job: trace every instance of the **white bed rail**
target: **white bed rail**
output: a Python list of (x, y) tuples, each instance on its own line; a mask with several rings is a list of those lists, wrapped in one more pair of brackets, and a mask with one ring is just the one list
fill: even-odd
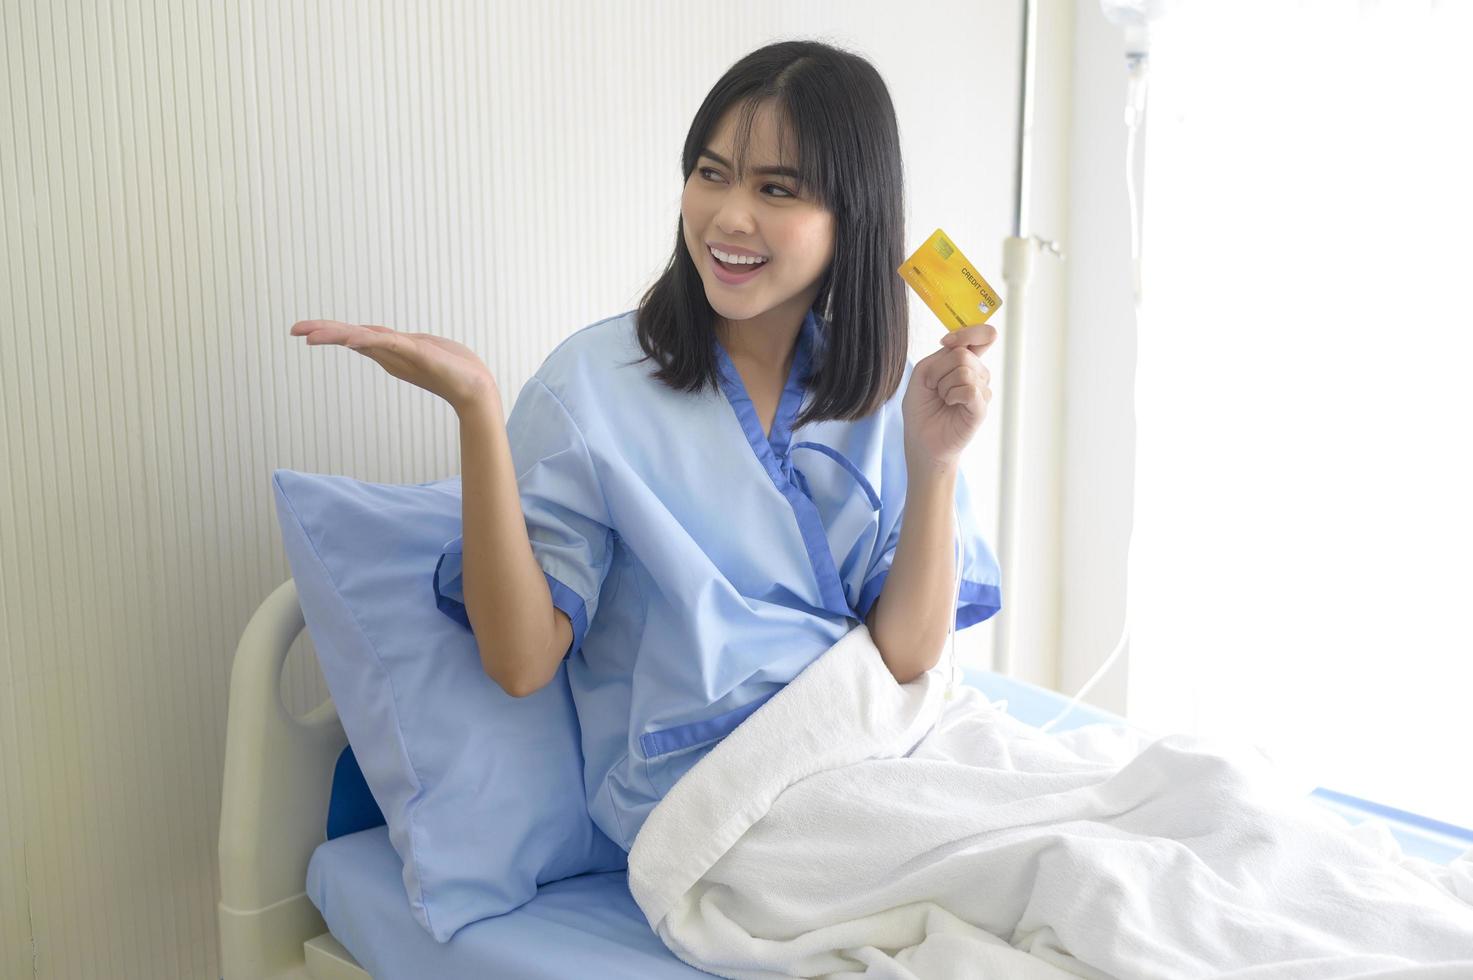
[(289, 649), (305, 625), (294, 581), (288, 579), (262, 602), (241, 635), (231, 674), (219, 844), (221, 898), (218, 908), (222, 980), (255, 980), (308, 976), (304, 943), (327, 932), (322, 919), (305, 892), (306, 869), (313, 850), (325, 840), (325, 823), (334, 764), (347, 740), (330, 698), (301, 718), (293, 717), (280, 698), (281, 674)]

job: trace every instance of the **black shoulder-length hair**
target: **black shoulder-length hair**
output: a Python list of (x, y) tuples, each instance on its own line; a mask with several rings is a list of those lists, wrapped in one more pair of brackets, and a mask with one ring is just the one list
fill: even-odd
[[(903, 260), (903, 183), (897, 119), (889, 93), (878, 71), (864, 58), (821, 42), (796, 39), (772, 44), (752, 52), (732, 65), (709, 92), (692, 121), (682, 152), (682, 176), (687, 182), (717, 123), (731, 106), (739, 103), (734, 166), (743, 171), (752, 116), (769, 99), (797, 137), (797, 167), (803, 188), (834, 216), (835, 251), (813, 307), (827, 327), (829, 342), (816, 349), (809, 380), (811, 398), (793, 426), (829, 419), (860, 419), (877, 409), (897, 391), (904, 373), (908, 347), (908, 309), (898, 268)], [(642, 297), (637, 312), (637, 335), (645, 356), (661, 365), (653, 376), (677, 390), (700, 391), (708, 384), (719, 391), (714, 316), (678, 219), (673, 254), (664, 272)]]

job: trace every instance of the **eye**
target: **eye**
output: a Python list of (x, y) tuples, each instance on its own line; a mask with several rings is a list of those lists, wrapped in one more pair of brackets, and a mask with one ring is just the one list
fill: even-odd
[[(704, 179), (709, 181), (724, 178), (721, 172), (711, 167), (703, 166), (696, 168), (696, 173)], [(780, 199), (797, 196), (782, 185), (772, 184), (765, 184), (761, 190), (773, 189), (781, 193), (766, 195)]]

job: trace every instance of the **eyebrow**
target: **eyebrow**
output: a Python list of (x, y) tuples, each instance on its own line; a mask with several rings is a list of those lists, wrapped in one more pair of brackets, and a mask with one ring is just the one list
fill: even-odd
[[(755, 173), (790, 177), (801, 181), (801, 176), (795, 169), (788, 167), (761, 167), (755, 169)], [(700, 154), (710, 158), (719, 164), (733, 170), (732, 164), (722, 157), (716, 154), (708, 148), (704, 148)]]

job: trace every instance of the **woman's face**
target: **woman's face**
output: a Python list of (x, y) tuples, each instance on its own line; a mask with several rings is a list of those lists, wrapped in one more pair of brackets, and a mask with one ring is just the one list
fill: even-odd
[[(684, 188), (681, 205), (683, 238), (704, 284), (707, 297), (717, 315), (728, 321), (749, 320), (767, 313), (772, 323), (798, 323), (815, 302), (820, 282), (834, 255), (834, 216), (801, 188), (794, 173), (764, 172), (770, 168), (792, 167), (791, 161), (779, 160), (779, 119), (770, 101), (759, 106), (753, 118), (748, 145), (747, 171), (739, 183), (734, 172), (733, 136), (739, 103), (728, 109), (711, 135)], [(723, 251), (766, 257), (762, 264), (723, 268), (711, 250), (712, 245)], [(790, 133), (785, 145), (792, 147), (797, 143)]]

